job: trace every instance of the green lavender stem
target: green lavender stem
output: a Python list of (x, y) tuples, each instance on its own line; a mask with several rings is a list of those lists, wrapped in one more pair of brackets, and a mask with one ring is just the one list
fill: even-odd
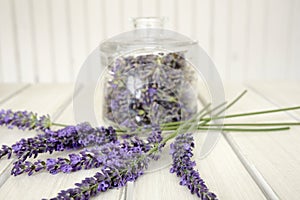
[(51, 123), (51, 126), (66, 127), (70, 125), (68, 125), (60, 123), (53, 123), (55, 122)]
[(203, 118), (201, 119), (202, 121), (207, 120), (212, 120), (226, 118), (231, 118), (240, 117), (249, 116), (265, 114), (272, 113), (287, 111), (300, 109), (300, 106), (296, 106), (298, 107), (290, 107), (278, 109), (266, 110), (254, 112), (242, 113), (228, 115), (224, 116), (208, 118)]
[[(291, 128), (289, 127), (268, 128), (220, 128), (202, 127), (203, 125), (197, 127), (197, 130), (206, 130), (223, 131), (241, 132), (262, 132), (277, 131), (288, 130)], [(164, 131), (169, 131), (174, 130), (173, 128), (165, 128)], [(204, 126), (206, 126), (205, 124)]]
[(224, 126), (238, 126), (236, 127), (241, 126), (299, 126), (300, 124), (300, 122), (282, 122), (278, 123), (233, 123), (217, 124), (206, 124), (202, 126), (210, 126), (212, 127), (217, 126), (215, 127)]

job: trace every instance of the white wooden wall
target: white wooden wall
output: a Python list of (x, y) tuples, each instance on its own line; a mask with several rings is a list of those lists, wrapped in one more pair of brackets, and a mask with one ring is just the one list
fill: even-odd
[(170, 18), (167, 27), (180, 32), (198, 40), (202, 46), (214, 60), (221, 75), (224, 80), (233, 81), (268, 79), (300, 79), (300, 0), (0, 0), (0, 82), (66, 82), (73, 81), (81, 65), (89, 53), (104, 39), (122, 32), (131, 28), (129, 18), (137, 16), (162, 16)]

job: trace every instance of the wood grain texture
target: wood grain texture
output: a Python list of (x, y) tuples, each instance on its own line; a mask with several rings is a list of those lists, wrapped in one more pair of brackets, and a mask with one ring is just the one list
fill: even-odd
[[(255, 168), (280, 199), (297, 199), (300, 186), (299, 176), (300, 172), (299, 145), (300, 139), (299, 135), (300, 127), (294, 127), (290, 131), (266, 133), (228, 133), (237, 146), (240, 152)], [(195, 156), (198, 170), (210, 189), (216, 193), (220, 199), (266, 199), (255, 182), (248, 173), (223, 136), (221, 136), (218, 143), (209, 156), (202, 160), (198, 159), (202, 142), (203, 143), (205, 134), (198, 133), (194, 136), (196, 141)], [(69, 101), (73, 90), (70, 85), (35, 85), (20, 91), (23, 86), (3, 85), (0, 88), (0, 98), (5, 100), (0, 108), (26, 109), (32, 110), (41, 114), (50, 114), (59, 122), (68, 124), (74, 123), (72, 106), (70, 104), (65, 111), (61, 114)], [(54, 197), (60, 189), (66, 189), (87, 176), (92, 176), (98, 169), (91, 169), (69, 174), (50, 175), (46, 173), (36, 174), (30, 177), (23, 175), (16, 177), (9, 177), (9, 170), (0, 176), (0, 182), (4, 183), (0, 189), (0, 199), (41, 199), (41, 197)], [(297, 83), (273, 82), (248, 85), (249, 93), (228, 112), (234, 113), (276, 108), (286, 106), (294, 106), (300, 103), (300, 91)], [(174, 174), (170, 174), (168, 167), (161, 170), (146, 174), (139, 179), (134, 185), (131, 196), (136, 200), (143, 199), (198, 199), (192, 196), (186, 188), (179, 185), (179, 179)], [(266, 121), (270, 122), (283, 121), (299, 121), (300, 113), (296, 111), (294, 112), (227, 120), (229, 122), (259, 122)], [(34, 136), (35, 132), (25, 132), (0, 128), (0, 142), (10, 144), (19, 138)], [(107, 192), (96, 197), (95, 199), (124, 199), (124, 193), (122, 189)], [(242, 91), (244, 87), (235, 85), (226, 87), (227, 99), (231, 99)], [(58, 156), (67, 156), (65, 151), (51, 155), (40, 155), (40, 159)], [(9, 160), (0, 160), (0, 170), (8, 167), (11, 163), (5, 163)], [(6, 97), (15, 94), (13, 98)]]
[[(299, 176), (300, 172), (299, 146), (300, 138), (298, 133), (300, 129), (299, 127), (292, 127), (292, 129), (288, 131), (261, 133), (229, 133), (232, 139), (237, 146), (241, 153), (247, 160), (249, 165), (253, 165), (261, 177), (255, 180), (264, 179), (274, 192), (273, 195), (278, 196), (279, 199), (298, 199), (300, 184)], [(276, 106), (265, 99), (269, 95), (266, 93), (262, 93), (259, 95), (251, 91), (230, 110), (230, 113), (237, 113), (261, 110), (279, 108)], [(273, 122), (284, 121), (297, 122), (294, 118), (290, 117), (288, 113), (272, 114), (234, 119), (226, 120), (232, 122)], [(226, 89), (226, 94), (231, 98), (237, 94), (242, 90), (242, 87), (234, 86)], [(297, 96), (285, 95), (286, 99), (294, 98), (296, 102), (300, 102)], [(273, 96), (275, 98), (277, 97), (282, 98), (280, 93), (274, 91)], [(294, 105), (292, 101), (289, 102), (290, 106)], [(273, 84), (273, 89), (277, 86)], [(296, 93), (297, 89), (293, 91)]]
[[(300, 104), (300, 87), (299, 89), (300, 82), (294, 81), (281, 81), (273, 82), (275, 81), (271, 81), (269, 82), (265, 82), (249, 83), (247, 84), (250, 88), (270, 102), (278, 107), (282, 107), (299, 106)], [(299, 110), (295, 110), (293, 111), (289, 111), (290, 115), (298, 120), (300, 120), (300, 112)]]
[(299, 65), (300, 61), (299, 32), (300, 28), (299, 17), (299, 1), (293, 0), (188, 0), (85, 0), (0, 0), (0, 82), (66, 82), (75, 80), (78, 71), (88, 54), (103, 40), (133, 28), (128, 18), (133, 17), (161, 16), (169, 19), (166, 27), (191, 37), (199, 42), (214, 60), (223, 79), (232, 81), (241, 82), (245, 80), (282, 79), (299, 80), (300, 69)]
[[(205, 158), (201, 160), (199, 159), (200, 155), (200, 150), (205, 137), (204, 133), (200, 132), (194, 134), (195, 142), (194, 158), (196, 161), (199, 172), (209, 188), (218, 195), (219, 199), (266, 199), (234, 153), (231, 148), (221, 135), (218, 142), (218, 143), (209, 155)], [(187, 188), (179, 185), (180, 178), (177, 177), (169, 172), (169, 166), (166, 168), (146, 174), (134, 183), (133, 193), (132, 195), (134, 200), (145, 199), (155, 199), (159, 200), (172, 199), (176, 200), (187, 199), (198, 199), (195, 195), (191, 195)], [(163, 150), (167, 152), (169, 150)]]
[(0, 89), (0, 105), (6, 101), (11, 98), (15, 95), (28, 87), (30, 85), (24, 84), (1, 84)]
[[(55, 119), (62, 109), (66, 106), (66, 102), (70, 102), (71, 100), (72, 90), (71, 85), (36, 85), (28, 88), (15, 95), (15, 96), (2, 104), (1, 103), (1, 108), (5, 109), (22, 110), (28, 110), (39, 113), (40, 115), (45, 114), (50, 114), (53, 119)], [(0, 127), (0, 140), (2, 144), (11, 145), (22, 138), (32, 137), (36, 135), (36, 132), (30, 131), (10, 130), (4, 127)], [(10, 175), (11, 165), (15, 158), (9, 160), (3, 159), (0, 162), (0, 185), (3, 185)], [(9, 195), (8, 193), (0, 192), (1, 199), (7, 199), (5, 195)], [(13, 189), (14, 193), (11, 195), (20, 195), (15, 192), (15, 189)], [(29, 200), (30, 198), (30, 193), (26, 193)], [(12, 197), (8, 199), (16, 199), (16, 197)]]
[(15, 11), (14, 2), (9, 0), (0, 0), (0, 8), (2, 8), (0, 15), (0, 22), (1, 26), (0, 33), (0, 43), (1, 63), (3, 68), (1, 71), (2, 78), (4, 82), (13, 82), (20, 81), (20, 72), (18, 68), (19, 64), (19, 45), (17, 39), (17, 35), (15, 23)]
[(74, 71), (72, 65), (72, 54), (73, 50), (72, 49), (71, 38), (70, 34), (71, 30), (69, 17), (70, 18), (69, 14), (70, 14), (67, 0), (52, 0), (50, 6), (51, 4), (52, 9), (51, 11), (52, 21), (53, 33), (53, 43), (54, 59), (53, 66), (55, 73), (56, 71), (55, 78), (56, 82), (69, 82), (73, 79), (74, 75)]
[[(28, 176), (24, 174), (17, 177), (10, 177), (0, 189), (0, 194), (3, 194), (3, 198), (8, 199), (16, 199), (23, 198), (27, 194), (28, 199), (32, 199), (50, 198), (55, 197), (60, 190), (75, 187), (74, 184), (84, 179), (84, 178), (93, 176), (100, 169), (91, 169), (89, 170), (83, 170), (76, 172), (68, 174), (61, 173), (56, 175), (52, 175), (46, 172), (38, 173), (32, 176)], [(64, 112), (56, 120), (56, 121), (67, 124), (74, 124), (75, 122), (73, 114), (73, 108), (71, 103)], [(107, 199), (114, 200), (119, 200), (122, 194), (123, 188), (118, 190), (112, 190), (100, 195), (92, 199), (99, 200)], [(72, 152), (56, 152), (51, 155), (47, 154), (40, 155), (38, 159), (46, 160), (47, 158), (64, 157), (68, 157), (67, 155)], [(18, 188), (18, 192), (13, 191), (16, 188)], [(73, 154), (80, 151), (72, 151)]]

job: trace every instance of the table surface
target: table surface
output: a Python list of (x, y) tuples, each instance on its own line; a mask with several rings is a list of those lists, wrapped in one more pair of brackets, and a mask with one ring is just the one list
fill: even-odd
[[(245, 133), (239, 132), (227, 132), (220, 135), (218, 142), (210, 154), (203, 159), (200, 159), (201, 144), (206, 137), (200, 133), (195, 135), (196, 143), (194, 158), (197, 164), (197, 168), (211, 190), (217, 194), (220, 199), (238, 200), (245, 199), (253, 200), (266, 199), (299, 199), (300, 193), (300, 127), (293, 127), (289, 130), (277, 132), (249, 132)], [(18, 110), (29, 110), (43, 114), (50, 114), (55, 121), (68, 124), (76, 123), (73, 117), (72, 101), (73, 89), (72, 84), (0, 84), (0, 108)], [(96, 173), (98, 169), (84, 170), (68, 174), (51, 175), (45, 172), (35, 174), (30, 177), (24, 174), (16, 177), (10, 176), (10, 172), (14, 159), (0, 159), (0, 199), (16, 200), (21, 199), (38, 199), (54, 197), (60, 190), (72, 187), (77, 182)], [(248, 90), (247, 95), (231, 108), (229, 113), (236, 113), (246, 111), (253, 111), (291, 106), (300, 105), (300, 90), (299, 83), (285, 82), (266, 82), (261, 83), (238, 85), (225, 85), (226, 99), (231, 100), (244, 89)], [(188, 189), (179, 185), (179, 179), (169, 172), (169, 167), (147, 173), (134, 182), (121, 189), (115, 189), (99, 195), (93, 199), (132, 200), (143, 200), (147, 199), (168, 200), (197, 199), (197, 197), (189, 194)], [(278, 114), (266, 115), (228, 120), (238, 122), (274, 122), (279, 121), (300, 122), (300, 111), (291, 111)], [(10, 145), (22, 138), (31, 137), (37, 134), (32, 131), (23, 132), (15, 129), (11, 131), (1, 126), (0, 131), (0, 143)], [(59, 152), (51, 155), (41, 155), (37, 158), (44, 159), (59, 156), (66, 156), (67, 152)]]

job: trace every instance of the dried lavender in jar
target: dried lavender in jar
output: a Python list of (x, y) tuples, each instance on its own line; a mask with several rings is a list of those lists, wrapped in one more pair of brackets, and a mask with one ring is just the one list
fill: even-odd
[(168, 122), (173, 122), (187, 119), (197, 112), (197, 108), (196, 97), (193, 86), (195, 80), (194, 76), (195, 72), (191, 66), (186, 60), (183, 53), (166, 53), (161, 52), (154, 54), (145, 54), (133, 56), (128, 56), (118, 57), (108, 68), (110, 76), (105, 89), (104, 117), (113, 122), (120, 125), (135, 130), (138, 126), (146, 127)]

